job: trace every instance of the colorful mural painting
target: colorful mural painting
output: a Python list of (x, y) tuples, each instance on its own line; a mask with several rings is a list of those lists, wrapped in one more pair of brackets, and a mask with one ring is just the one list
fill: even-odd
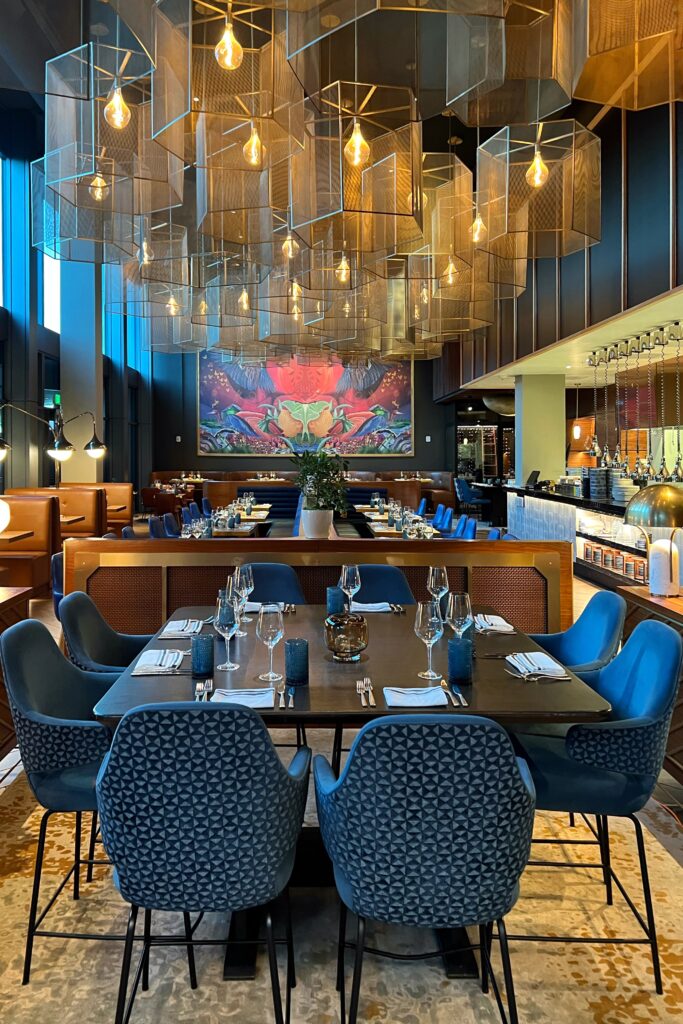
[(404, 456), (413, 454), (412, 366), (410, 362), (387, 364), (371, 362), (361, 367), (350, 367), (335, 359), (323, 364), (300, 362), (295, 355), (287, 362), (268, 362), (264, 366), (244, 365), (225, 358), (221, 353), (205, 352), (198, 355), (198, 453), (206, 455), (259, 456), (287, 456), (294, 452), (323, 449), (345, 456)]

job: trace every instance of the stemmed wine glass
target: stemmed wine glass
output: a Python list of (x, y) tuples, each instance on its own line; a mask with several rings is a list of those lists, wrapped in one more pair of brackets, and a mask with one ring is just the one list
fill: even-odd
[(204, 531), (204, 522), (200, 519), (193, 519), (191, 523), (191, 528), (192, 534), (195, 539), (199, 539), (202, 535)]
[(248, 590), (246, 578), (240, 575), (239, 567), (237, 567), (229, 581), (229, 585), (232, 589), (237, 599), (237, 609), (238, 627), (235, 636), (242, 637), (248, 635), (246, 631), (241, 628), (244, 621), (243, 615), (248, 595)]
[[(244, 581), (244, 585), (246, 590), (246, 603), (254, 590), (255, 586), (252, 569), (251, 565), (244, 565), (235, 569), (240, 581)], [(240, 622), (246, 625), (250, 624), (253, 620), (250, 616), (243, 614)]]
[(446, 566), (430, 566), (428, 572), (427, 589), (436, 602), (440, 602), (441, 598), (448, 592), (449, 584)]
[(349, 613), (351, 610), (351, 605), (353, 601), (353, 595), (358, 593), (360, 589), (360, 570), (357, 565), (342, 565), (341, 576), (339, 580), (339, 585), (346, 595), (349, 603)]
[(216, 669), (222, 671), (233, 671), (239, 668), (239, 664), (230, 661), (229, 644), (231, 639), (236, 633), (238, 626), (236, 603), (236, 598), (229, 587), (219, 591), (214, 622), (215, 629), (224, 640), (226, 649), (226, 659), (225, 663), (217, 665)]
[(273, 671), (273, 654), (274, 648), (281, 639), (284, 633), (283, 618), (282, 612), (278, 604), (262, 604), (259, 611), (256, 632), (257, 637), (268, 647), (270, 658), (269, 671), (259, 675), (259, 679), (272, 684), (283, 679), (282, 674)]
[(418, 603), (414, 628), (415, 634), (427, 645), (428, 659), (428, 666), (426, 671), (417, 673), (420, 678), (431, 680), (437, 680), (441, 678), (441, 674), (432, 669), (432, 646), (442, 637), (444, 628), (440, 612), (438, 600), (432, 600)]
[(473, 623), (473, 617), (469, 593), (450, 593), (448, 599), (446, 615), (446, 620), (460, 640), (465, 632)]

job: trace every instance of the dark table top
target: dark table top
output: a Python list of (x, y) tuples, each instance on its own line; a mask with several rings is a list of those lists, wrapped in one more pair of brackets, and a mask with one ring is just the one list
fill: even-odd
[[(386, 708), (382, 687), (388, 685), (412, 687), (428, 684), (416, 674), (426, 668), (427, 648), (413, 633), (414, 609), (408, 606), (404, 615), (368, 614), (369, 644), (359, 663), (346, 664), (334, 662), (324, 642), (324, 606), (307, 605), (284, 617), (285, 638), (303, 637), (309, 640), (309, 686), (296, 688), (293, 709), (275, 709), (258, 709), (270, 727), (290, 727), (297, 722), (331, 728), (338, 724), (358, 727), (376, 716), (424, 711), (457, 712), (452, 706), (440, 708)], [(459, 711), (489, 717), (504, 724), (546, 722), (589, 722), (607, 718), (611, 706), (575, 675), (566, 681), (527, 682), (513, 678), (505, 670), (505, 659), (484, 657), (491, 654), (538, 650), (538, 645), (522, 633), (503, 635), (476, 635), (473, 685), (460, 687), (470, 707)], [(184, 675), (132, 677), (133, 664), (125, 671), (93, 709), (97, 718), (113, 726), (132, 707), (152, 702), (192, 700), (195, 696), (189, 656), (183, 658)], [(214, 672), (214, 687), (226, 689), (259, 686), (258, 674), (268, 669), (268, 650), (255, 638), (255, 615), (245, 638), (234, 638), (230, 645), (231, 660), (241, 665), (235, 672)], [(367, 674), (372, 678), (377, 708), (362, 708), (354, 682)], [(438, 671), (447, 672), (447, 638), (453, 635), (447, 626), (443, 637), (433, 648), (433, 667)], [(208, 607), (179, 608), (170, 618), (207, 618), (215, 609)], [(154, 640), (149, 647), (188, 649), (190, 640)], [(284, 671), (284, 645), (282, 641), (275, 647), (274, 670)], [(217, 637), (215, 656), (216, 664), (224, 662), (224, 643)]]

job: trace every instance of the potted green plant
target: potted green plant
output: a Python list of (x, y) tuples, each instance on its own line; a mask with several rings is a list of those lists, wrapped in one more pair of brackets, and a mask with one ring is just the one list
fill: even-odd
[(348, 464), (340, 457), (322, 452), (312, 452), (308, 451), (294, 455), (292, 460), (298, 471), (297, 484), (301, 491), (304, 499), (301, 518), (301, 524), (306, 538), (328, 538), (335, 512), (345, 517), (347, 509), (345, 472)]

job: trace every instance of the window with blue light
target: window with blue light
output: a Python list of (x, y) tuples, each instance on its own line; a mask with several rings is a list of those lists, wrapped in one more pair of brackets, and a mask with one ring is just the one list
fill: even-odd
[(42, 320), (43, 326), (59, 334), (61, 327), (61, 305), (60, 282), (60, 261), (52, 258), (46, 254), (42, 254)]
[(0, 306), (4, 305), (4, 271), (3, 252), (4, 246), (3, 223), (3, 167), (4, 161), (0, 159)]

